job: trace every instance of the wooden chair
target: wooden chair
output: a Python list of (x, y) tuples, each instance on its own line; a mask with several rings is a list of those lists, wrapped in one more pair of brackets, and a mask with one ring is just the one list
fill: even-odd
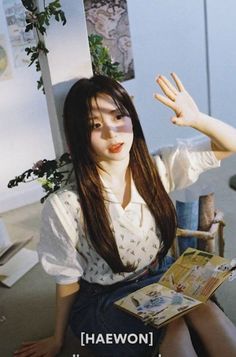
[[(222, 211), (216, 210), (214, 215), (214, 219), (209, 230), (207, 231), (192, 230), (177, 228), (177, 232), (176, 237), (179, 238), (191, 236), (192, 237), (206, 241), (206, 245), (205, 250), (210, 253), (217, 254), (223, 257), (224, 255), (224, 249), (225, 243), (223, 231), (225, 226), (224, 215)], [(171, 255), (176, 258), (178, 257), (178, 248), (177, 239), (175, 239), (174, 243), (171, 248)]]

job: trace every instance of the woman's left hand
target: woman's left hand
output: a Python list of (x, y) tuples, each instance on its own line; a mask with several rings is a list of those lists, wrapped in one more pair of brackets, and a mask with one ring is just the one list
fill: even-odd
[(171, 119), (173, 124), (181, 126), (186, 126), (195, 127), (199, 118), (200, 113), (198, 108), (196, 104), (193, 99), (185, 89), (182, 83), (176, 74), (172, 73), (171, 75), (175, 83), (175, 86), (165, 77), (161, 75), (156, 80), (165, 95), (155, 94), (155, 98), (165, 105), (169, 107), (175, 112), (175, 116)]

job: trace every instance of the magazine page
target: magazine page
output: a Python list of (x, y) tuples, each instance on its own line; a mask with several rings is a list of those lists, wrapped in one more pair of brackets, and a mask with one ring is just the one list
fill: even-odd
[(0, 266), (4, 265), (5, 264), (20, 250), (24, 247), (31, 241), (32, 241), (33, 237), (30, 237), (30, 238), (14, 242), (15, 243), (10, 243), (9, 245), (4, 248), (0, 250)]
[(154, 283), (138, 290), (119, 300), (115, 302), (116, 306), (129, 312), (133, 314), (141, 319), (146, 323), (150, 323), (158, 327), (159, 327), (169, 322), (174, 318), (179, 316), (185, 313), (191, 309), (201, 304), (202, 303), (181, 293), (177, 293), (174, 291), (157, 283)]
[(201, 302), (205, 302), (224, 281), (231, 274), (228, 270), (230, 261), (226, 259), (209, 253), (204, 251), (200, 251), (192, 248), (188, 248), (167, 271), (163, 276), (159, 282), (160, 284), (176, 291), (177, 292), (181, 292), (188, 296), (201, 301)]
[(38, 262), (39, 261), (37, 252), (26, 248), (23, 248), (17, 252), (13, 257), (2, 266), (0, 266), (0, 283), (3, 284), (8, 287), (11, 287), (22, 277), (31, 269), (35, 266)]
[(4, 222), (1, 216), (0, 217), (0, 251), (4, 250), (5, 248), (11, 244), (10, 238), (6, 227)]

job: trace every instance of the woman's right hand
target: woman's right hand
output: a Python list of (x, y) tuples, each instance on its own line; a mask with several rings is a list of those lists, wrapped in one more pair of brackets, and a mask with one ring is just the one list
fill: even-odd
[(62, 345), (62, 344), (57, 341), (54, 336), (52, 336), (41, 340), (35, 341), (33, 341), (23, 342), (20, 348), (14, 352), (14, 357), (54, 357), (60, 352)]

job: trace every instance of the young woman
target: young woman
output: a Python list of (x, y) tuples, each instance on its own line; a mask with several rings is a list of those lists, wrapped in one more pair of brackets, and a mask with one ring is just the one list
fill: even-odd
[(90, 336), (102, 334), (106, 340), (106, 334), (153, 333), (153, 347), (146, 344), (112, 343), (91, 343), (89, 347), (95, 356), (154, 356), (160, 352), (162, 356), (197, 356), (189, 331), (195, 330), (209, 356), (236, 356), (236, 328), (224, 314), (213, 302), (209, 302), (160, 329), (145, 324), (140, 320), (116, 308), (113, 302), (137, 289), (157, 281), (173, 261), (167, 254), (175, 236), (176, 224), (175, 210), (168, 194), (172, 190), (185, 187), (196, 181), (202, 172), (220, 165), (220, 160), (236, 151), (236, 129), (220, 121), (199, 112), (198, 108), (176, 75), (172, 74), (176, 87), (162, 75), (156, 80), (165, 95), (155, 94), (156, 99), (173, 109), (175, 113), (172, 123), (193, 128), (207, 136), (202, 140), (183, 141), (176, 146), (164, 148), (153, 156), (149, 154), (138, 117), (130, 97), (121, 85), (113, 80), (103, 76), (96, 76), (89, 79), (82, 79), (73, 85), (66, 99), (64, 109), (64, 120), (65, 132), (75, 171), (75, 184), (52, 195), (45, 204), (42, 216), (41, 238), (38, 249), (42, 264), (47, 273), (55, 276), (57, 285), (56, 294), (56, 323), (54, 336), (39, 341), (24, 343), (15, 356), (40, 356), (51, 357), (56, 355), (62, 347), (66, 329), (69, 322), (74, 333), (81, 339), (81, 333), (86, 333)]

